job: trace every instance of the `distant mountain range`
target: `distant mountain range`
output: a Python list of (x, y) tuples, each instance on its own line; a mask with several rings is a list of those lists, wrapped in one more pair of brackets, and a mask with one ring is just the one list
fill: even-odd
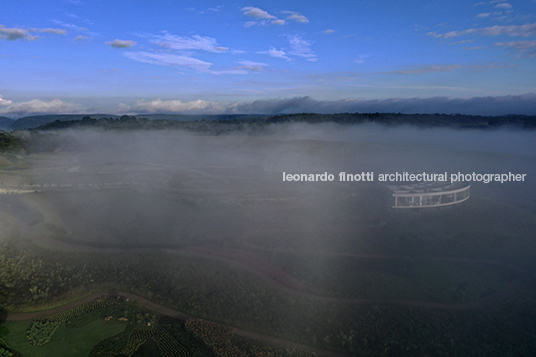
[[(11, 130), (20, 130), (36, 128), (40, 126), (57, 120), (64, 121), (69, 121), (80, 120), (88, 114), (76, 114), (72, 115), (68, 114), (69, 115), (47, 115), (29, 116), (20, 118), (15, 120), (9, 128)], [(98, 118), (109, 117), (118, 118), (120, 117), (115, 115), (101, 114), (92, 114), (92, 118)]]
[(7, 117), (1, 116), (0, 117), (0, 130), (10, 130), (11, 127), (15, 120)]

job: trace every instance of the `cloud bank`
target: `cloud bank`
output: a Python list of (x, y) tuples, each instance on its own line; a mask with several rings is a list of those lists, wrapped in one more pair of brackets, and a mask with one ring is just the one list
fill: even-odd
[(326, 113), (357, 112), (368, 113), (372, 112), (417, 113), (444, 113), (451, 114), (455, 113), (477, 115), (496, 115), (515, 114), (536, 115), (536, 94), (530, 93), (525, 95), (494, 97), (476, 97), (467, 99), (442, 97), (420, 98), (398, 98), (367, 100), (352, 99), (329, 101), (316, 100), (308, 96), (283, 99), (269, 99), (238, 103), (229, 107), (226, 112), (251, 114), (255, 113), (272, 114), (297, 113), (305, 112)]
[(66, 102), (59, 99), (55, 99), (50, 101), (46, 101), (38, 99), (33, 99), (29, 101), (19, 102), (4, 99), (0, 95), (0, 115), (5, 115), (13, 117), (20, 117), (29, 115), (48, 114), (69, 114), (80, 113), (84, 111), (83, 106), (76, 104)]
[(536, 93), (495, 97), (455, 98), (443, 97), (417, 98), (397, 98), (366, 100), (355, 99), (335, 100), (330, 101), (314, 99), (308, 96), (287, 98), (263, 99), (250, 101), (230, 102), (223, 102), (204, 100), (185, 101), (178, 99), (140, 99), (131, 103), (116, 102), (108, 104), (88, 105), (57, 99), (46, 101), (38, 99), (22, 102), (18, 102), (0, 97), (0, 115), (10, 116), (14, 118), (29, 115), (44, 114), (97, 113), (142, 115), (157, 113), (180, 114), (264, 114), (271, 115), (297, 113), (373, 113), (378, 112), (389, 113), (431, 113), (481, 115), (496, 116), (510, 114), (536, 115)]

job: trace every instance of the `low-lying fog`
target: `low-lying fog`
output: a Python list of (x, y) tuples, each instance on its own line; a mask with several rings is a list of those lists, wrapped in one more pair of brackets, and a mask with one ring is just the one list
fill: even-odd
[[(245, 241), (255, 232), (273, 229), (275, 235), (301, 230), (308, 235), (327, 234), (328, 228), (344, 230), (346, 239), (353, 239), (352, 230), (357, 229), (352, 218), (390, 214), (391, 196), (385, 187), (394, 183), (379, 182), (379, 174), (399, 172), (472, 173), (501, 174), (505, 173), (526, 174), (524, 182), (487, 183), (473, 182), (471, 200), (487, 197), (534, 212), (535, 204), (529, 199), (535, 192), (536, 133), (512, 129), (492, 131), (437, 129), (418, 129), (411, 127), (385, 127), (373, 125), (354, 126), (292, 124), (269, 127), (263, 134), (202, 135), (178, 131), (136, 131), (132, 132), (66, 131), (44, 135), (55, 148), (53, 152), (31, 154), (28, 168), (3, 172), (3, 184), (8, 188), (35, 190), (41, 193), (20, 196), (27, 205), (43, 216), (34, 222), (30, 217), (23, 218), (39, 226), (45, 221), (49, 234), (93, 244), (118, 244), (122, 246), (190, 246), (215, 236), (226, 236)], [(283, 182), (283, 174), (333, 174), (333, 182)], [(355, 174), (374, 172), (374, 182), (339, 182), (339, 172)]]

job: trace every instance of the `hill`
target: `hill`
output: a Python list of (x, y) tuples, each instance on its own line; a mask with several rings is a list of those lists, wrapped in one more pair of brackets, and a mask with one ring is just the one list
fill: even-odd
[(0, 152), (7, 151), (15, 149), (22, 147), (22, 140), (18, 137), (14, 136), (11, 134), (0, 130)]
[(15, 120), (4, 116), (0, 116), (0, 130), (3, 130), (10, 129), (11, 125), (13, 124)]

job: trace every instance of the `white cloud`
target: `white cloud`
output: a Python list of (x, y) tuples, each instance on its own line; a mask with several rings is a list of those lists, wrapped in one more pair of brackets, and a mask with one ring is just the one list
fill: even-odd
[(304, 39), (298, 35), (289, 36), (289, 41), (291, 48), (290, 54), (296, 56), (307, 58), (310, 61), (316, 61), (317, 59), (315, 53), (311, 49), (311, 42)]
[(469, 43), (473, 42), (475, 40), (469, 39), (468, 40), (464, 40), (450, 43), (452, 45), (462, 44)]
[(325, 34), (331, 34), (335, 32), (336, 31), (332, 29), (328, 29), (322, 32)]
[(370, 54), (362, 54), (364, 55), (359, 55), (357, 59), (354, 60), (354, 62), (360, 64), (365, 62), (365, 58), (367, 58), (371, 56)]
[(446, 65), (442, 66), (432, 65), (417, 67), (412, 69), (402, 70), (387, 72), (379, 72), (382, 74), (400, 74), (404, 75), (411, 74), (418, 74), (429, 73), (446, 72), (453, 71), (459, 69), (463, 67), (462, 65)]
[(192, 57), (167, 53), (155, 53), (140, 51), (142, 52), (125, 52), (124, 55), (131, 59), (141, 62), (153, 64), (163, 66), (174, 66), (190, 68), (195, 70), (199, 72), (207, 72), (212, 64)]
[(288, 18), (287, 16), (287, 20), (291, 20), (296, 21), (302, 23), (308, 23), (309, 21), (310, 20), (306, 17), (296, 12), (288, 11), (283, 11), (283, 13), (291, 14)]
[(279, 50), (271, 46), (268, 51), (260, 51), (256, 53), (263, 54), (267, 54), (272, 57), (285, 59), (289, 61), (292, 59), (287, 56), (290, 55), (306, 58), (309, 62), (310, 61), (314, 62), (318, 60), (315, 54), (311, 49), (311, 42), (307, 41), (298, 35), (287, 36), (290, 44), (290, 50), (288, 53), (281, 49)]
[(243, 69), (253, 71), (262, 71), (263, 67), (269, 66), (265, 63), (249, 61), (241, 61), (237, 63), (243, 65), (236, 68), (239, 69)]
[(168, 113), (191, 112), (212, 112), (217, 113), (225, 111), (225, 105), (222, 103), (199, 100), (184, 102), (180, 100), (166, 100), (156, 99), (154, 100), (140, 100), (135, 103), (132, 108), (132, 111), (146, 113)]
[(36, 36), (29, 34), (25, 36), (24, 40), (28, 41), (32, 41), (36, 40), (40, 38), (40, 36)]
[(66, 30), (62, 29), (46, 28), (39, 30), (40, 32), (45, 33), (56, 34), (60, 35), (64, 35), (66, 34)]
[(504, 35), (526, 37), (531, 36), (536, 34), (536, 23), (528, 23), (523, 25), (497, 26), (497, 25), (489, 27), (477, 29), (473, 28), (461, 31), (452, 31), (447, 33), (441, 34), (436, 33), (438, 32), (430, 32), (427, 34), (438, 38), (442, 38), (446, 39), (465, 35), (470, 34), (478, 34), (488, 36), (493, 36)]
[(0, 106), (5, 106), (9, 105), (13, 103), (11, 100), (7, 100), (3, 99), (3, 97), (4, 96), (0, 95)]
[(8, 41), (12, 41), (20, 39), (29, 40), (33, 40), (39, 38), (29, 34), (30, 31), (25, 29), (13, 28), (7, 28), (3, 25), (0, 25), (0, 39), (5, 39)]
[(32, 34), (32, 32), (38, 32), (52, 34), (60, 35), (64, 35), (68, 32), (62, 29), (48, 28), (39, 29), (35, 28), (28, 29), (12, 28), (8, 28), (3, 25), (0, 25), (0, 39), (5, 39), (8, 41), (20, 40), (19, 39), (26, 41), (31, 41), (39, 39), (40, 37)]
[(81, 111), (81, 107), (77, 104), (67, 103), (57, 99), (49, 101), (45, 101), (38, 99), (34, 99), (24, 102), (14, 102), (10, 100), (5, 100), (0, 97), (0, 114), (9, 115), (17, 115), (21, 116), (33, 114), (55, 113), (58, 114), (77, 113)]
[(212, 63), (195, 58), (196, 51), (203, 51), (215, 53), (222, 53), (226, 52), (235, 53), (240, 53), (244, 51), (231, 50), (227, 47), (219, 46), (215, 38), (197, 35), (189, 36), (180, 36), (167, 33), (160, 35), (139, 35), (143, 37), (149, 37), (152, 43), (160, 46), (162, 50), (151, 52), (144, 51), (136, 52), (128, 52), (124, 54), (131, 59), (141, 62), (164, 66), (175, 66), (194, 70), (201, 73), (220, 74), (245, 74), (249, 71), (239, 68), (235, 68), (216, 70), (211, 70)]
[(476, 71), (496, 69), (510, 68), (514, 65), (506, 65), (502, 64), (492, 63), (493, 64), (479, 65), (472, 65), (468, 66), (456, 64), (450, 65), (430, 65), (422, 66), (410, 69), (387, 72), (378, 72), (378, 74), (398, 74), (407, 75), (429, 73), (449, 72), (461, 69)]
[(244, 15), (250, 16), (259, 19), (276, 19), (278, 18), (261, 9), (256, 7), (245, 7), (240, 10), (244, 11)]
[(170, 53), (158, 53), (141, 51), (139, 52), (125, 52), (124, 55), (133, 60), (145, 63), (163, 66), (174, 66), (192, 69), (201, 73), (208, 73), (217, 75), (224, 74), (245, 74), (248, 72), (243, 69), (235, 68), (236, 69), (218, 70), (211, 70), (212, 63), (206, 62), (190, 56), (182, 55), (178, 55)]
[(494, 43), (495, 46), (509, 47), (511, 48), (518, 49), (520, 54), (529, 57), (536, 57), (536, 40), (531, 40), (533, 41), (514, 41), (502, 43)]
[(77, 41), (85, 40), (89, 38), (86, 36), (79, 35), (77, 36), (76, 36), (74, 40)]
[[(58, 25), (62, 26), (68, 29), (79, 31), (85, 31), (87, 32), (90, 31), (86, 28), (82, 27), (72, 24), (66, 23), (62, 21), (57, 20), (53, 20), (54, 23)], [(93, 32), (92, 35), (95, 35)]]
[(254, 21), (249, 21), (245, 23), (245, 27), (250, 27), (256, 25), (264, 26), (269, 25), (283, 25), (287, 22), (285, 20), (277, 18), (276, 16), (270, 14), (266, 11), (256, 7), (245, 7), (240, 10), (244, 13), (242, 14), (258, 19)]
[(491, 12), (487, 12), (489, 13), (481, 13), (475, 16), (478, 17), (487, 17), (491, 15)]
[(261, 51), (256, 53), (263, 54), (267, 54), (272, 57), (281, 58), (285, 59), (290, 61), (291, 60), (283, 50), (277, 50), (277, 49), (273, 47), (269, 47), (271, 48), (267, 51)]
[(268, 66), (268, 64), (259, 62), (248, 61), (246, 60), (247, 61), (243, 61), (237, 62), (245, 66)]
[(533, 41), (514, 41), (503, 43), (496, 43), (493, 45), (498, 46), (507, 46), (517, 48), (532, 49), (536, 49), (536, 40), (531, 40)]
[(508, 3), (500, 3), (496, 5), (497, 8), (506, 9), (511, 9), (512, 7), (512, 5)]
[(130, 48), (136, 46), (137, 43), (135, 41), (127, 40), (122, 40), (116, 39), (113, 41), (109, 41), (105, 43), (105, 44), (110, 46), (114, 48)]
[(226, 47), (218, 46), (217, 42), (214, 38), (197, 35), (189, 37), (184, 37), (170, 34), (166, 33), (167, 34), (155, 36), (152, 42), (162, 47), (171, 49), (175, 50), (184, 51), (199, 50), (211, 52), (223, 52), (229, 49)]

